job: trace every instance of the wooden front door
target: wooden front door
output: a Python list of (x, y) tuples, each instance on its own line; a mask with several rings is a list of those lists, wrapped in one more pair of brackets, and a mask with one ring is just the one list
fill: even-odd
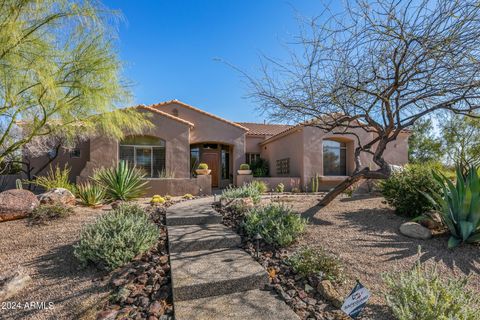
[(219, 163), (219, 157), (218, 153), (209, 152), (205, 153), (205, 151), (202, 155), (202, 162), (206, 163), (211, 171), (212, 181), (212, 187), (218, 187), (218, 177), (219, 173), (218, 169)]

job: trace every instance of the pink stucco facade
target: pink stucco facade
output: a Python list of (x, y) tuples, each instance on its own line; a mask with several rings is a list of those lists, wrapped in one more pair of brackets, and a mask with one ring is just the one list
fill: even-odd
[[(312, 127), (232, 122), (176, 100), (166, 102), (149, 106), (139, 106), (137, 111), (150, 113), (153, 126), (140, 135), (161, 139), (164, 143), (164, 168), (175, 176), (169, 179), (150, 177), (151, 193), (173, 193), (188, 190), (199, 193), (210, 193), (212, 188), (205, 188), (205, 179), (198, 183), (195, 179), (195, 166), (200, 162), (208, 162), (212, 172), (209, 182), (211, 187), (224, 187), (231, 184), (241, 184), (252, 178), (237, 176), (237, 169), (250, 157), (260, 157), (268, 161), (270, 169), (270, 180), (271, 188), (279, 181), (293, 181), (290, 187), (308, 190), (312, 176), (320, 176), (320, 190), (329, 189), (354, 171), (353, 153), (357, 143), (351, 136), (326, 133), (319, 129)], [(73, 159), (68, 151), (63, 150), (51, 164), (71, 167), (71, 179), (79, 181), (90, 178), (96, 168), (115, 166), (120, 160), (120, 142), (99, 137), (78, 145), (80, 156)], [(345, 158), (344, 165), (345, 175), (337, 176), (324, 174), (324, 162), (323, 145), (325, 140), (331, 140), (342, 142)], [(404, 165), (408, 160), (408, 132), (401, 134), (397, 140), (388, 145), (385, 157), (391, 164)], [(48, 156), (29, 159), (38, 168), (49, 159)], [(371, 134), (359, 130), (357, 133), (361, 139), (372, 139)], [(366, 165), (374, 166), (370, 158), (364, 156), (361, 161)], [(186, 183), (197, 185), (192, 187), (184, 187)], [(279, 162), (283, 169), (279, 171)]]

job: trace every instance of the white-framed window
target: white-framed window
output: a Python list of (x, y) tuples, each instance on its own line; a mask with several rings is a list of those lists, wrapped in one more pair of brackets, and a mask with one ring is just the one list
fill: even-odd
[(131, 136), (121, 141), (119, 147), (119, 161), (126, 161), (130, 164), (144, 171), (147, 177), (152, 178), (159, 178), (166, 169), (166, 153), (165, 155), (166, 144), (164, 140), (159, 138), (147, 136)]
[(260, 154), (258, 153), (246, 153), (246, 163), (250, 165), (254, 163), (259, 159), (260, 159)]
[(347, 143), (333, 140), (323, 140), (323, 176), (346, 176), (346, 144)]

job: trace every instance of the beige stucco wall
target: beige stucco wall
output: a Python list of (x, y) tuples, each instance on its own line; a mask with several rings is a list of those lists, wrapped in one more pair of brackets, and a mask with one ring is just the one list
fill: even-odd
[[(192, 122), (195, 126), (190, 132), (190, 144), (210, 142), (213, 143), (219, 143), (229, 145), (233, 148), (231, 152), (232, 166), (231, 172), (234, 173), (239, 168), (240, 164), (245, 162), (245, 130), (220, 120), (211, 117), (207, 115), (191, 109), (180, 104), (173, 103), (157, 108), (160, 110), (179, 117), (185, 120)], [(174, 111), (177, 110), (178, 114)]]
[(246, 137), (246, 153), (261, 153), (262, 148), (259, 144), (265, 140), (265, 136), (251, 136), (247, 134)]
[(167, 194), (173, 196), (181, 196), (186, 194), (199, 195), (211, 195), (212, 191), (211, 182), (211, 175), (200, 175), (195, 178), (171, 179), (145, 179), (148, 183), (148, 189), (144, 196), (152, 196), (158, 194), (163, 196)]

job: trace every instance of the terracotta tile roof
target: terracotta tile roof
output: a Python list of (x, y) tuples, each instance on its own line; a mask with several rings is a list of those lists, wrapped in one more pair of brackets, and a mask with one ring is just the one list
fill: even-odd
[(249, 129), (249, 130), (247, 134), (250, 135), (262, 135), (273, 136), (291, 128), (292, 127), (291, 125), (279, 124), (266, 124), (260, 123), (240, 122), (236, 122), (239, 124)]
[(168, 118), (172, 119), (190, 126), (190, 127), (194, 127), (194, 124), (186, 120), (174, 116), (170, 114), (157, 109), (152, 107), (143, 105), (141, 105), (134, 107), (134, 108), (147, 110), (152, 112), (160, 114)]
[(151, 105), (150, 107), (157, 109), (157, 108), (172, 104), (176, 104), (180, 105), (208, 116), (214, 119), (227, 123), (231, 125), (246, 130), (244, 131), (248, 131), (249, 129), (239, 124), (225, 119), (212, 114), (192, 106), (175, 99)]

